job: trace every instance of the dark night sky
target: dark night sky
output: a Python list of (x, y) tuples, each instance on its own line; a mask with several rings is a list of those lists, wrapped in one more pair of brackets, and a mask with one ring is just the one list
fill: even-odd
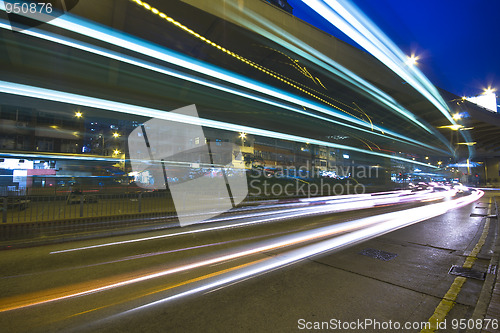
[[(420, 57), (418, 66), (433, 84), (461, 96), (465, 95), (469, 96), (481, 94), (483, 88), (490, 87), (500, 90), (500, 1), (493, 0), (355, 0), (353, 2), (406, 54), (414, 53)], [(330, 33), (351, 43), (349, 39), (299, 0), (287, 0), (294, 8), (294, 15)]]

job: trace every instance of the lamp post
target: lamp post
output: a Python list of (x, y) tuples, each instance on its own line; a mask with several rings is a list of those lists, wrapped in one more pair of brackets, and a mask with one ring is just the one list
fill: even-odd
[(246, 133), (242, 132), (239, 134), (239, 138), (241, 138), (241, 143), (242, 141), (241, 145), (243, 148), (244, 144), (244, 141), (246, 137)]
[(417, 62), (419, 58), (419, 57), (414, 54), (410, 55), (412, 56), (407, 56), (406, 64), (409, 66), (415, 66), (419, 63)]

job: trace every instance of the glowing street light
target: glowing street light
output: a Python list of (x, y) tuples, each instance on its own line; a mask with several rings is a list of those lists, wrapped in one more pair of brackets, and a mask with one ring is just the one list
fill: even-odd
[(120, 136), (120, 134), (116, 132), (115, 132), (111, 135), (115, 138), (121, 137)]
[(83, 116), (83, 113), (79, 111), (78, 111), (76, 112), (75, 113), (75, 117), (80, 118)]
[(116, 148), (113, 152), (113, 155), (119, 155), (121, 152), (117, 149)]
[(485, 89), (484, 88), (483, 93), (484, 95), (488, 95), (493, 93), (497, 90), (496, 89), (489, 87)]
[(419, 63), (416, 61), (420, 58), (418, 57), (413, 54), (412, 55), (407, 57), (406, 64), (409, 66), (415, 66)]
[(462, 118), (463, 117), (459, 114), (461, 113), (457, 113), (452, 116), (454, 120), (458, 120)]
[(241, 140), (241, 145), (243, 148), (245, 140), (246, 136), (246, 133), (242, 132), (239, 133), (239, 137)]

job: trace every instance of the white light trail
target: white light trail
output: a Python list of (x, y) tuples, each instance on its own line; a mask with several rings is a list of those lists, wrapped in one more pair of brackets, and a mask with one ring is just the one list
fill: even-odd
[[(85, 43), (32, 28), (28, 30), (23, 30), (18, 33), (20, 33), (46, 40), (63, 45), (126, 63), (149, 70), (173, 77), (191, 82), (214, 89), (232, 94), (284, 109), (335, 124), (380, 137), (388, 138), (387, 135), (376, 132), (363, 128), (305, 111), (304, 109), (295, 107), (240, 90), (219, 84), (184, 73), (162, 66), (105, 49)], [(385, 132), (395, 137), (393, 139), (403, 143), (431, 149), (437, 152), (447, 154), (447, 152), (416, 140), (410, 139), (393, 132), (385, 130)], [(0, 19), (0, 28), (10, 30), (10, 26), (4, 21)]]
[[(452, 209), (466, 205), (479, 199), (484, 193), (480, 191), (476, 191), (471, 195), (457, 199), (410, 209), (389, 213), (332, 225), (311, 230), (307, 230), (261, 242), (257, 246), (247, 247), (230, 253), (172, 268), (129, 278), (120, 278), (118, 281), (76, 291), (66, 291), (61, 296), (45, 298), (39, 295), (37, 299), (28, 299), (11, 303), (7, 301), (3, 303), (0, 312), (10, 311), (31, 306), (87, 295), (165, 276), (252, 255), (293, 245), (304, 244), (314, 241), (319, 241), (298, 249), (289, 251), (259, 262), (254, 265), (239, 269), (231, 273), (224, 274), (213, 282), (208, 281), (203, 285), (164, 299), (136, 308), (131, 311), (158, 304), (163, 302), (237, 281), (287, 265), (317, 254), (360, 242), (429, 218), (440, 215)], [(321, 239), (340, 234), (344, 234), (325, 241)]]
[[(289, 265), (319, 254), (349, 246), (428, 219), (445, 213), (453, 209), (465, 206), (477, 200), (483, 196), (484, 192), (477, 191), (467, 197), (430, 205), (370, 217), (341, 224), (359, 224), (364, 226), (365, 228), (312, 244), (274, 256), (268, 259), (261, 260), (252, 265), (241, 268), (201, 282), (201, 286), (196, 286), (168, 297), (146, 304), (124, 312), (120, 315), (162, 304), (175, 299), (216, 288), (239, 281)], [(331, 233), (330, 235), (335, 233), (333, 229), (339, 228), (339, 224), (333, 226), (304, 232), (294, 238), (290, 237), (287, 244), (321, 238)], [(276, 243), (277, 246), (283, 243)]]
[(428, 164), (404, 158), (400, 156), (392, 155), (329, 142), (325, 141), (256, 128), (207, 119), (193, 117), (151, 108), (117, 102), (75, 94), (9, 82), (4, 81), (0, 81), (0, 92), (17, 95), (83, 106), (148, 117), (190, 124), (197, 124), (208, 127), (237, 132), (243, 132), (251, 134), (279, 139), (323, 146), (354, 151), (361, 153), (408, 162), (408, 163), (417, 164), (431, 168), (439, 168)]
[[(237, 8), (237, 4), (229, 2), (228, 6), (235, 8), (237, 13), (234, 18), (239, 23), (255, 32), (268, 38), (280, 45), (285, 47), (295, 53), (341, 78), (366, 93), (381, 104), (396, 112), (435, 136), (442, 136), (429, 125), (424, 123), (416, 118), (416, 116), (406, 109), (389, 95), (343, 66), (339, 64), (330, 58), (271, 22), (260, 15), (250, 11), (248, 8), (243, 13)], [(242, 14), (252, 18), (254, 22), (244, 19)], [(224, 14), (227, 14), (227, 8), (224, 8)], [(450, 144), (447, 140), (445, 144)], [(442, 141), (443, 138), (438, 138)]]
[[(240, 215), (235, 217), (221, 217), (205, 221), (205, 223), (220, 222), (237, 219), (254, 218), (253, 220), (228, 224), (219, 226), (204, 226), (198, 229), (176, 232), (160, 235), (106, 243), (76, 248), (67, 249), (50, 252), (50, 254), (57, 254), (99, 248), (167, 238), (191, 234), (249, 226), (257, 224), (274, 222), (285, 219), (298, 218), (314, 215), (326, 214), (359, 210), (374, 207), (374, 206), (408, 202), (420, 202), (438, 200), (448, 196), (454, 195), (457, 191), (439, 192), (422, 191), (409, 196), (410, 191), (402, 191), (391, 194), (382, 196), (367, 194), (353, 195), (347, 198), (325, 197), (316, 199), (326, 203), (322, 206), (311, 206), (289, 209), (283, 209), (266, 212)], [(271, 217), (259, 218), (267, 215), (276, 215)], [(315, 199), (302, 199), (312, 201)]]
[[(333, 110), (322, 105), (275, 88), (237, 74), (177, 53), (173, 51), (101, 25), (88, 21), (66, 13), (66, 14), (46, 23), (129, 50), (196, 72), (268, 95), (288, 103), (294, 103), (300, 108), (284, 108), (293, 111), (313, 116), (315, 114), (299, 109), (305, 107), (353, 123), (362, 127), (353, 127), (357, 130), (364, 128), (366, 132), (373, 134), (370, 130), (372, 126), (358, 119)], [(67, 45), (72, 44), (71, 47), (76, 47), (90, 52), (94, 47), (85, 46), (81, 43), (69, 42), (68, 39), (56, 41), (57, 37), (43, 38)], [(376, 126), (374, 128), (379, 131), (410, 142), (417, 142), (398, 133)], [(99, 50), (94, 53), (113, 58), (112, 52)], [(20, 31), (41, 38), (41, 33), (34, 33), (35, 29)], [(46, 18), (45, 14), (30, 14), (29, 18)], [(147, 66), (151, 70), (158, 71), (159, 66), (141, 64), (141, 67)], [(422, 143), (417, 143), (422, 146), (448, 153), (441, 150)], [(172, 75), (174, 71), (168, 71), (163, 70), (164, 74)], [(8, 24), (3, 23), (3, 28), (11, 29)], [(119, 61), (124, 61), (127, 57), (121, 55)], [(136, 59), (134, 64), (138, 65), (142, 62)], [(335, 122), (331, 119), (325, 118), (321, 120)], [(349, 125), (344, 123), (338, 123), (344, 126)], [(130, 63), (130, 59), (124, 62)]]
[[(321, 105), (280, 90), (275, 88), (247, 78), (237, 74), (184, 55), (178, 53), (171, 50), (127, 34), (72, 15), (68, 13), (52, 20), (46, 23), (54, 26), (122, 48), (174, 65), (233, 84), (266, 94), (284, 101), (291, 102), (299, 106), (303, 106), (356, 124), (365, 127), (372, 127), (365, 123), (355, 118), (332, 110)], [(45, 17), (45, 15), (35, 15), (31, 14), (29, 18)], [(390, 134), (390, 131), (382, 128), (376, 129)]]
[(398, 47), (359, 10), (345, 0), (304, 0), (303, 2), (369, 52), (411, 85), (426, 98), (453, 124), (455, 123), (446, 104), (432, 83), (414, 66), (405, 66), (406, 56)]

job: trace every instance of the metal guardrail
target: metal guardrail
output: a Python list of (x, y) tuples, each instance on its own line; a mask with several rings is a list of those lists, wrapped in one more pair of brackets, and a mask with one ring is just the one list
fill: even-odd
[(143, 192), (128, 194), (104, 194), (83, 192), (82, 194), (71, 194), (64, 196), (42, 196), (32, 195), (28, 196), (20, 195), (4, 197), (0, 198), (1, 219), (2, 223), (18, 223), (37, 222), (61, 220), (67, 220), (79, 218), (91, 218), (143, 213), (155, 213), (159, 216), (175, 215), (175, 208), (171, 199), (167, 192)]

